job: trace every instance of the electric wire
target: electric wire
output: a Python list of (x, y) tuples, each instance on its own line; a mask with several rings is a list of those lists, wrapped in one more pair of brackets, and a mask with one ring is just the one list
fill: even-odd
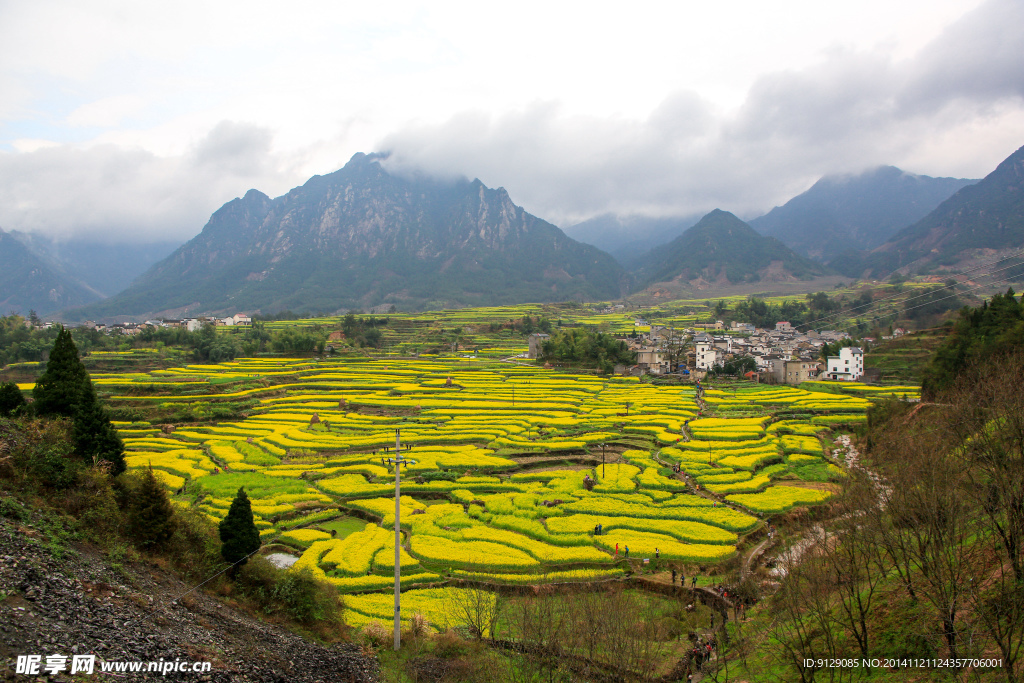
[[(850, 307), (808, 322), (802, 323), (796, 327), (804, 327), (822, 321), (840, 317), (853, 313), (858, 308), (870, 307), (900, 298), (898, 293), (866, 303)], [(1015, 254), (1004, 256), (959, 273), (959, 275), (966, 275), (998, 264), (1012, 258), (1024, 257), (1024, 248)], [(1004, 270), (1024, 265), (1024, 259), (1020, 263), (1016, 263), (981, 274), (975, 277), (986, 277)], [(911, 301), (927, 294), (922, 293), (906, 298), (904, 302)], [(867, 311), (862, 311), (861, 314)]]

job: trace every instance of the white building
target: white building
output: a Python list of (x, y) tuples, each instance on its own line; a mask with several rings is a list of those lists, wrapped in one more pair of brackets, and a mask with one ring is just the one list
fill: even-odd
[(536, 359), (542, 354), (542, 344), (550, 338), (550, 335), (545, 333), (534, 333), (529, 335), (528, 340), (528, 351), (526, 355), (527, 358)]
[(753, 334), (756, 330), (755, 326), (751, 323), (744, 323), (733, 321), (731, 324), (732, 331), (740, 333)]
[(855, 347), (845, 347), (840, 350), (840, 356), (828, 356), (825, 374), (826, 379), (856, 381), (864, 375), (864, 353), (862, 349)]
[(694, 338), (695, 353), (696, 357), (695, 363), (697, 370), (709, 370), (716, 364), (717, 354), (713, 338), (709, 335), (705, 333), (699, 333)]

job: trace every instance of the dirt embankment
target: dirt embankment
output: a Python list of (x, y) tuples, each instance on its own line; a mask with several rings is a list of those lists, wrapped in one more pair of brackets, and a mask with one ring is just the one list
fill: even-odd
[[(196, 590), (181, 598), (191, 587), (169, 572), (142, 564), (115, 570), (105, 558), (87, 549), (67, 549), (58, 557), (45, 546), (42, 535), (30, 522), (0, 518), (0, 657), (5, 661), (2, 680), (29, 680), (14, 673), (17, 655), (41, 655), (44, 666), (48, 655), (66, 655), (69, 670), (73, 655), (96, 654), (96, 678), (109, 674), (100, 674), (100, 662), (180, 660), (212, 662), (209, 673), (136, 673), (114, 674), (124, 678), (229, 682), (328, 682), (375, 683), (378, 679), (378, 662), (350, 643), (323, 647), (284, 629), (249, 617)], [(71, 680), (67, 670), (49, 680)]]

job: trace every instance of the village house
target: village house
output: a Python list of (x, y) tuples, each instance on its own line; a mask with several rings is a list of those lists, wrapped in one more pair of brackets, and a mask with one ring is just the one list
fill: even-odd
[(788, 334), (795, 332), (790, 322), (786, 321), (780, 321), (775, 324), (775, 330), (782, 333)]
[(528, 336), (528, 347), (527, 358), (534, 359), (538, 358), (542, 351), (542, 346), (543, 342), (549, 339), (551, 335), (544, 333), (534, 333)]
[(828, 356), (826, 363), (825, 375), (828, 379), (837, 380), (856, 381), (864, 375), (864, 351), (857, 347), (845, 347), (840, 350), (839, 356)]
[(804, 359), (780, 359), (772, 363), (772, 376), (775, 382), (781, 384), (797, 384), (812, 379), (817, 375), (820, 368), (819, 363)]
[(705, 333), (701, 333), (694, 336), (695, 358), (695, 367), (699, 370), (709, 370), (716, 364), (717, 358), (717, 352), (714, 345), (714, 341), (712, 337)]

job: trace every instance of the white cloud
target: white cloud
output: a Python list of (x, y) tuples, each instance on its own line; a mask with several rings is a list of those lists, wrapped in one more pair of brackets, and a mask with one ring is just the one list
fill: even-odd
[(28, 230), (187, 237), (197, 232), (215, 208), (253, 186), (274, 196), (311, 176), (339, 168), (354, 152), (392, 149), (391, 167), (479, 177), (490, 186), (504, 185), (525, 208), (563, 225), (605, 211), (677, 214), (722, 207), (747, 215), (767, 209), (809, 186), (818, 176), (887, 162), (932, 175), (979, 175), (989, 171), (1023, 139), (1024, 3), (1014, 0), (863, 0), (855, 5), (807, 0), (719, 3), (647, 3), (625, 10), (619, 4), (578, 6), (527, 0), (512, 9), (473, 2), (360, 4), (316, 0), (289, 7), (267, 2), (150, 4), (116, 0), (82, 3), (41, 0), (31, 3), (0, 3), (0, 150), (0, 211), (0, 226)]
[(124, 119), (137, 113), (145, 106), (145, 100), (137, 95), (119, 95), (105, 98), (85, 104), (77, 108), (67, 116), (67, 123), (72, 126), (103, 127), (111, 127), (119, 125)]
[(221, 122), (188, 153), (176, 156), (159, 156), (141, 149), (102, 144), (82, 149), (67, 145), (42, 147), (21, 153), (0, 153), (0, 227), (42, 233), (56, 237), (86, 235), (101, 240), (135, 241), (187, 239), (196, 234), (217, 207), (252, 188), (288, 186), (294, 179), (281, 177), (276, 168), (289, 165), (269, 150), (270, 132), (249, 123)]
[(725, 111), (690, 91), (671, 94), (646, 118), (570, 116), (552, 103), (537, 104), (500, 117), (479, 112), (462, 113), (441, 124), (412, 126), (384, 137), (380, 146), (392, 152), (390, 166), (480, 177), (487, 184), (503, 184), (517, 202), (552, 221), (566, 225), (600, 213), (688, 214), (717, 207), (751, 217), (805, 189), (821, 174), (855, 171), (883, 163), (909, 166), (907, 170), (935, 175), (956, 174), (981, 177), (1024, 142), (1024, 4), (1010, 0), (991, 0), (948, 28), (910, 59), (895, 59), (888, 49), (833, 49), (811, 66), (765, 74), (754, 81), (740, 107)]

